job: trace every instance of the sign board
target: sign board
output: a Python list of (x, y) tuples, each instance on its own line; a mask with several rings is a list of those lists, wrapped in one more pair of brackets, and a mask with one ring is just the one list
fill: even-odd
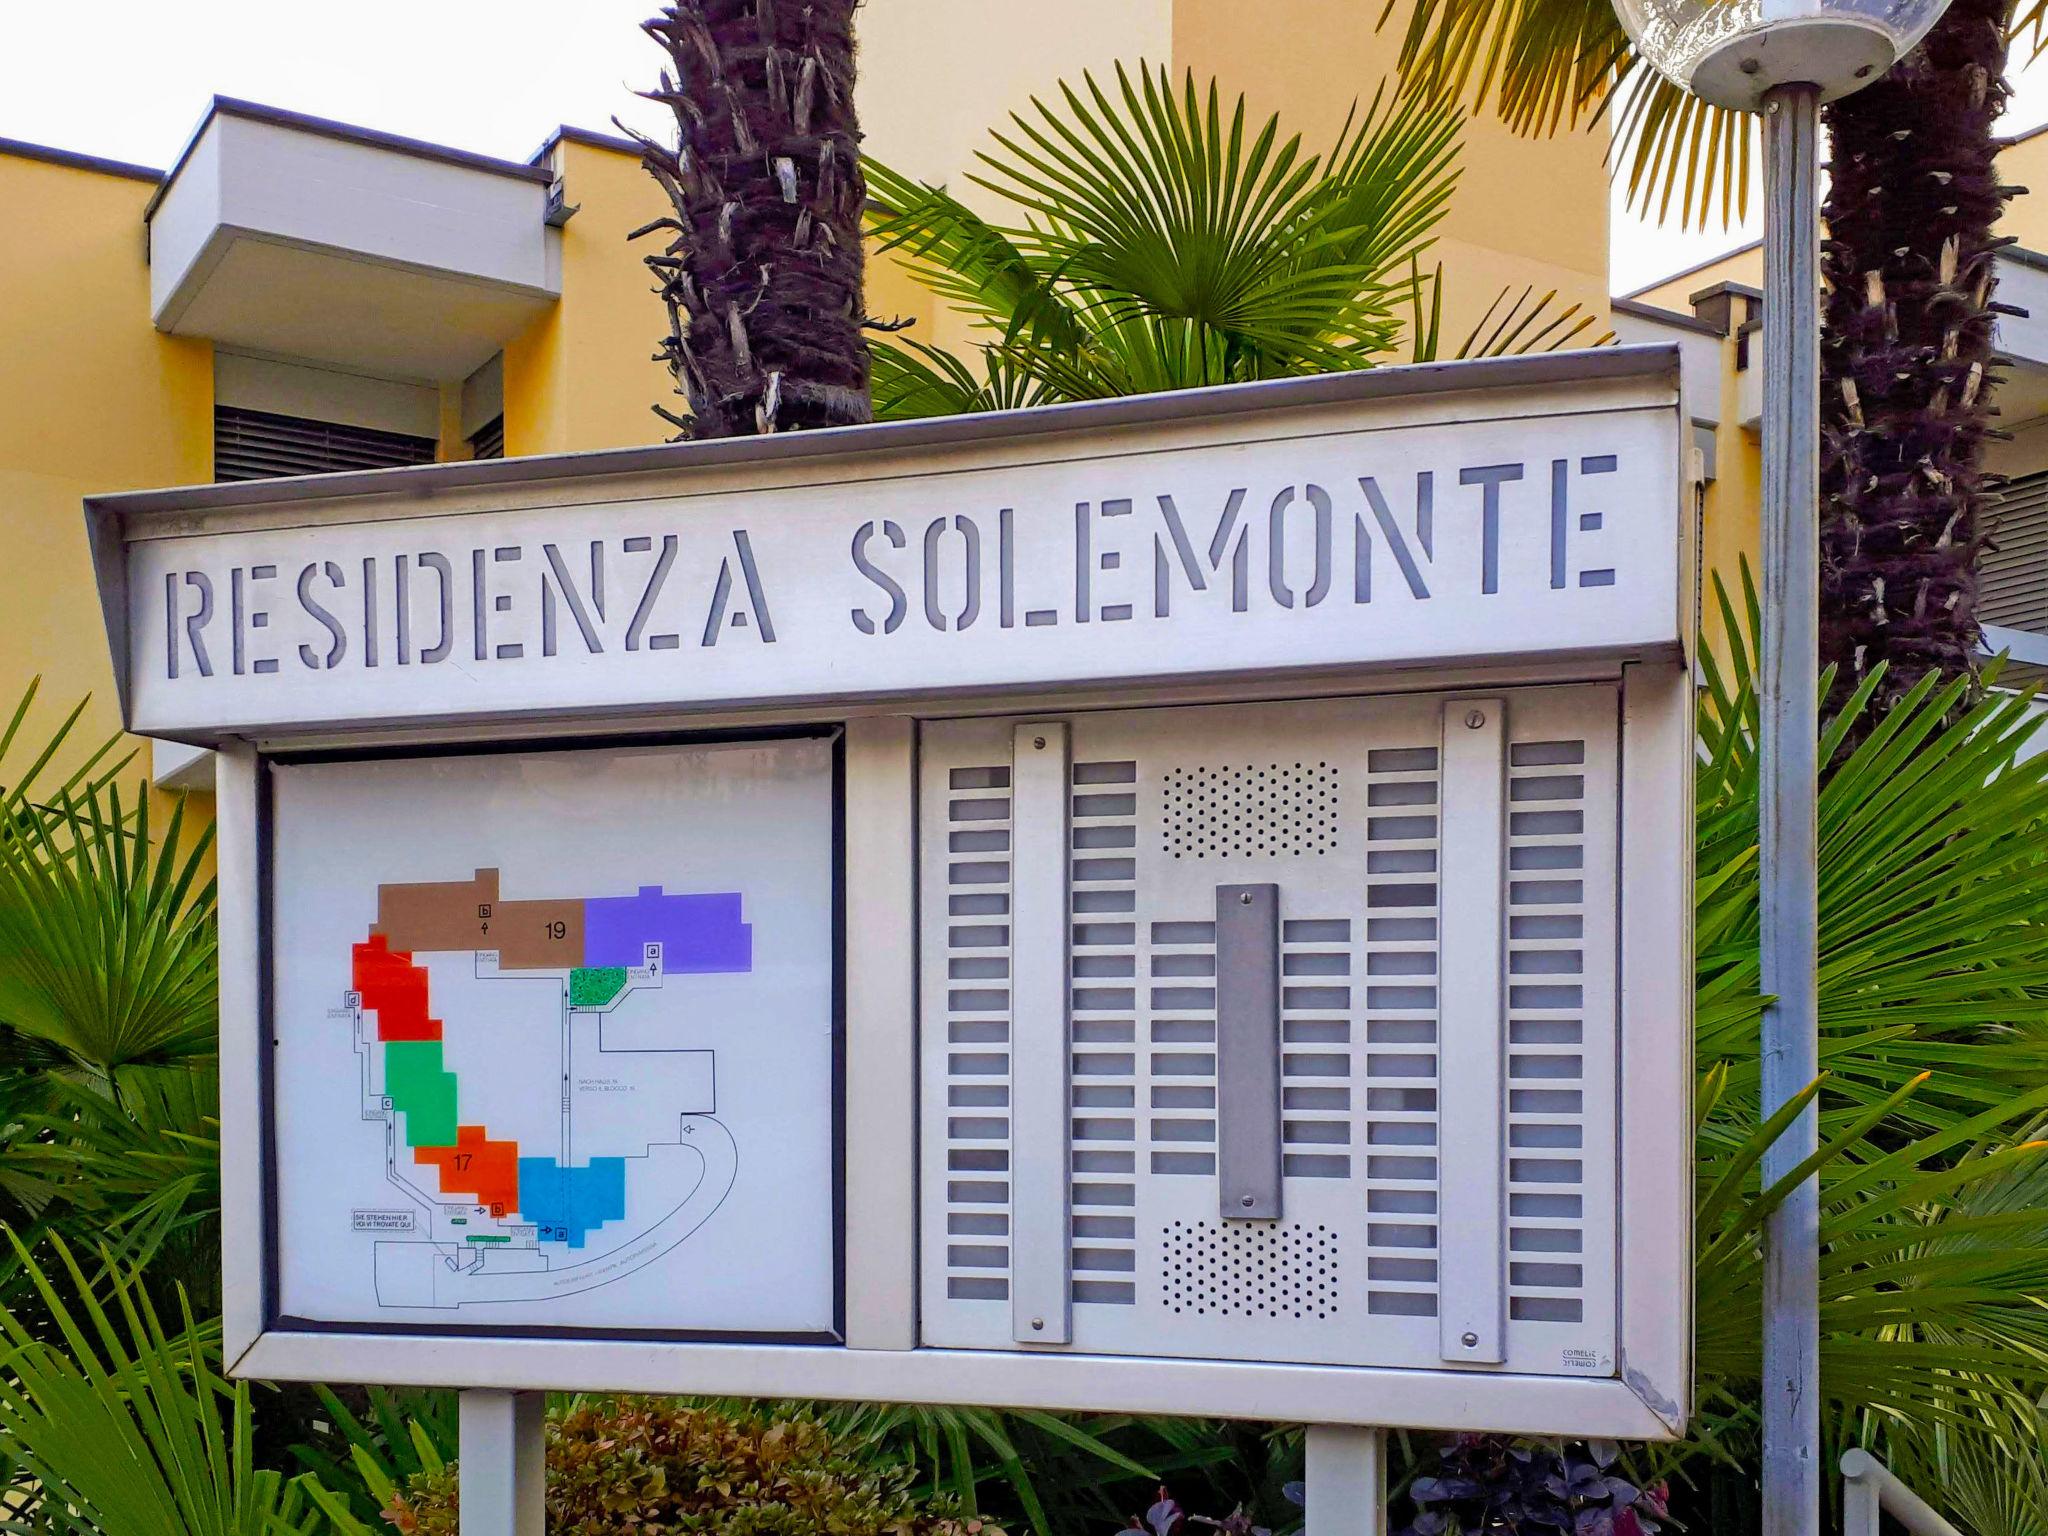
[(88, 509), (129, 726), (219, 748), (227, 1357), (254, 1377), (961, 1402), (1657, 1438), (1683, 1427), (1689, 1340), (1690, 521), (1673, 353), (1618, 350), (1296, 381), (938, 423), (98, 498)]

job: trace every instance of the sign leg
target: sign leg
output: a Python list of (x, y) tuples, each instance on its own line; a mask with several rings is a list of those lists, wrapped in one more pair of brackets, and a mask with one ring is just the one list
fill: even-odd
[(544, 1536), (544, 1393), (467, 1389), (459, 1394), (461, 1536)]
[(1320, 1425), (1307, 1427), (1304, 1490), (1305, 1519), (1304, 1536), (1388, 1536), (1384, 1429)]

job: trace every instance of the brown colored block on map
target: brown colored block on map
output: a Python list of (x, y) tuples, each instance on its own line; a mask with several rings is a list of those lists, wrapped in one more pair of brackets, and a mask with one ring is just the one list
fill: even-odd
[(391, 949), (411, 952), (498, 950), (501, 970), (570, 969), (584, 963), (584, 907), (579, 900), (501, 902), (499, 871), (486, 868), (467, 881), (379, 885), (378, 918), (373, 932), (383, 935)]

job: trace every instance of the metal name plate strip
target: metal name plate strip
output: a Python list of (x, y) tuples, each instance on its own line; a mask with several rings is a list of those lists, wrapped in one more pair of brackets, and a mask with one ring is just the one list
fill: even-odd
[(1282, 1154), (1280, 1028), (1279, 887), (1273, 884), (1218, 886), (1216, 892), (1217, 1115), (1219, 1216), (1224, 1220), (1278, 1220), (1282, 1215)]
[(1444, 707), (1441, 772), (1439, 908), (1439, 1060), (1453, 1066), (1441, 1074), (1438, 1249), (1440, 1348), (1447, 1360), (1498, 1364), (1505, 1359), (1504, 1034), (1505, 776), (1506, 704), (1495, 698), (1453, 700)]
[(1015, 730), (1012, 759), (1011, 1016), (1011, 1291), (1014, 1338), (1027, 1343), (1071, 1343), (1069, 970), (1068, 853), (1069, 736), (1062, 722), (1020, 724)]

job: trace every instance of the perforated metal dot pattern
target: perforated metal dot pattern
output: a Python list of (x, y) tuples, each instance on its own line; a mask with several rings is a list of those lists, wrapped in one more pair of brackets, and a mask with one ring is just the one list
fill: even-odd
[(1326, 854), (1338, 846), (1340, 769), (1326, 762), (1262, 763), (1168, 768), (1163, 781), (1162, 850), (1176, 859), (1287, 857)]
[(1327, 1226), (1280, 1222), (1231, 1223), (1175, 1220), (1162, 1232), (1160, 1273), (1161, 1301), (1176, 1314), (1199, 1316), (1326, 1320), (1338, 1313), (1338, 1240)]

